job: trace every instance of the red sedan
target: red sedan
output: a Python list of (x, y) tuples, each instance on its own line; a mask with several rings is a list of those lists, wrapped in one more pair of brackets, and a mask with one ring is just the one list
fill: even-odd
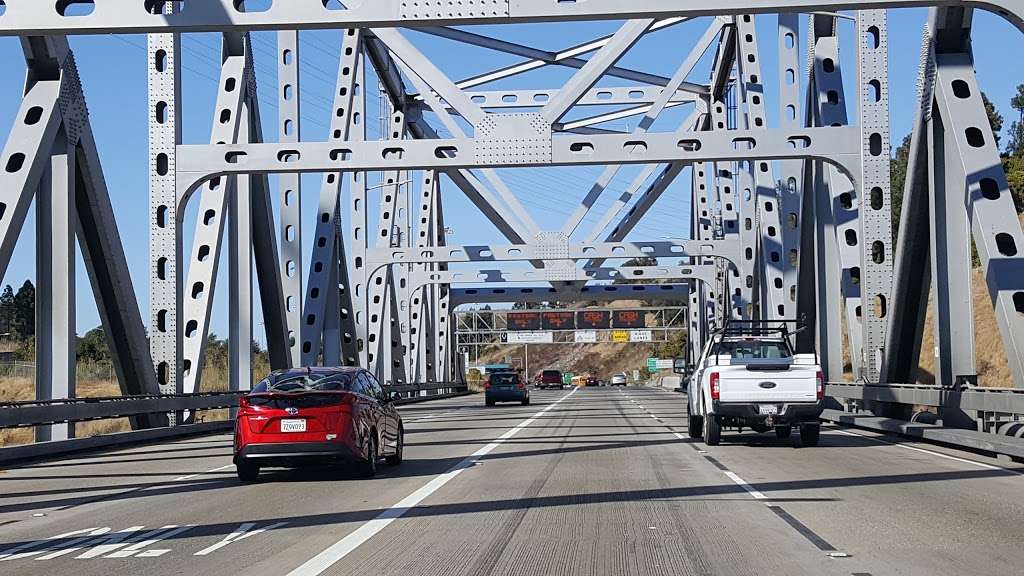
[(383, 456), (391, 466), (402, 462), (404, 435), (402, 420), (394, 404), (396, 398), (385, 392), (372, 374), (360, 368), (344, 367), (339, 368), (306, 368), (275, 371), (255, 386), (251, 393), (241, 399), (234, 430), (234, 461), (239, 479), (247, 482), (256, 480), (262, 467), (295, 467), (310, 464), (338, 463), (356, 467), (364, 477), (376, 475), (378, 461)]

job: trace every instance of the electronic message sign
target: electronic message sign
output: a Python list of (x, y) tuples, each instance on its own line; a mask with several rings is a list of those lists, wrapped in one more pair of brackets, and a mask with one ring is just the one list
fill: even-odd
[(575, 328), (574, 323), (574, 313), (570, 311), (546, 311), (541, 313), (541, 325), (544, 330), (571, 330)]
[(508, 312), (506, 317), (507, 319), (507, 329), (511, 331), (518, 330), (539, 330), (541, 326), (541, 316), (539, 312)]
[(611, 312), (604, 310), (585, 310), (576, 312), (576, 325), (578, 329), (585, 330), (599, 330), (611, 328)]
[(645, 316), (643, 311), (637, 310), (615, 310), (613, 313), (613, 328), (645, 328)]

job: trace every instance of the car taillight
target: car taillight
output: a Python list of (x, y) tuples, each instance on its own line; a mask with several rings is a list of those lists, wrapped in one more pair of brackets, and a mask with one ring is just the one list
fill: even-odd
[(247, 397), (242, 395), (239, 399), (239, 409), (237, 413), (240, 416), (246, 413), (251, 407)]
[(521, 381), (520, 380), (517, 384), (517, 388), (520, 389), (525, 389), (525, 384)]
[(818, 371), (816, 375), (816, 396), (818, 400), (823, 400), (824, 396), (824, 383), (825, 379), (822, 371)]
[(489, 381), (485, 383), (485, 389), (489, 389), (491, 388), (491, 384)]
[(716, 371), (712, 371), (710, 374), (710, 391), (712, 400), (720, 400), (720, 373)]

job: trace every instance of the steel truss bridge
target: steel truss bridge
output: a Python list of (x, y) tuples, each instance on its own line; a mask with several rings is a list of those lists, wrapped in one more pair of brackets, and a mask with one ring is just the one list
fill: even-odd
[[(888, 0), (0, 0), (0, 35), (20, 38), (26, 69), (23, 98), (0, 154), (0, 276), (8, 271), (16, 244), (34, 243), (37, 256), (36, 400), (0, 404), (0, 428), (35, 427), (37, 443), (0, 449), (0, 464), (30, 461), (0, 473), (0, 572), (21, 574), (179, 572), (295, 574), (842, 574), (1020, 572), (1019, 536), (1021, 468), (1008, 460), (1024, 458), (1024, 239), (973, 68), (973, 12), (991, 11), (1024, 33), (1024, 0)], [(817, 350), (830, 383), (820, 448), (792, 450), (788, 440), (747, 433), (707, 450), (684, 437), (686, 398), (665, 387), (533, 392), (532, 407), (485, 407), (467, 392), (459, 359), (458, 308), (483, 304), (628, 301), (686, 302), (684, 325), (694, 352), (725, 319), (806, 318), (797, 347)], [(397, 393), (409, 439), (405, 462), (373, 480), (272, 471), (265, 483), (239, 486), (232, 476), (230, 421), (196, 422), (197, 411), (232, 409), (250, 385), (255, 306), (259, 306), (271, 366), (358, 365), (373, 371)], [(147, 34), (149, 169), (148, 239), (120, 234), (85, 94), (69, 35)], [(931, 10), (921, 40), (918, 97), (899, 230), (892, 229), (887, 9), (926, 6)], [(76, 242), (81, 250), (123, 395), (112, 398), (76, 398)], [(201, 32), (221, 35), (218, 88), (208, 144), (183, 141), (182, 36)], [(604, 170), (579, 203), (550, 195), (572, 214), (558, 229), (542, 229), (504, 176), (512, 168), (599, 166)], [(326, 142), (302, 139), (300, 32), (337, 30), (339, 58)], [(1013, 381), (979, 383), (972, 298), (972, 243), (980, 264)], [(621, 23), (615, 32), (554, 51), (495, 36), (493, 25), (534, 25), (603, 20)], [(230, 391), (201, 392), (216, 290), (228, 291)], [(630, 67), (628, 57), (645, 35), (684, 24), (704, 27), (696, 42), (659, 54), (675, 71), (669, 77)], [(422, 33), (449, 42), (453, 54), (486, 48), (511, 63), (462, 79), (420, 49)], [(466, 198), (505, 240), (458, 246), (448, 236), (445, 199)], [(680, 217), (678, 238), (640, 238), (644, 222), (684, 183), (693, 213)], [(914, 384), (930, 290), (935, 294), (936, 385)], [(257, 78), (251, 32), (276, 31), (276, 82)], [(563, 84), (497, 89), (494, 85), (549, 66), (571, 72)], [(75, 422), (129, 417), (132, 432), (74, 439)], [(133, 286), (124, 246), (149, 241), (148, 286)], [(617, 175), (639, 171), (620, 197), (601, 203)], [(262, 126), (259, 105), (270, 97), (280, 112), (274, 126)], [(383, 116), (383, 138), (370, 139), (367, 124), (375, 112)], [(303, 226), (303, 202), (317, 205), (315, 227)], [(764, 66), (760, 49), (777, 45), (777, 66)], [(320, 175), (317, 191), (302, 190), (303, 174)], [(227, 261), (227, 286), (217, 286), (221, 260)], [(140, 308), (138, 295), (149, 289), (150, 310)], [(34, 204), (36, 235), (24, 230)], [(854, 380), (843, 381), (845, 354)]]
[[(80, 245), (123, 394), (157, 401), (128, 411), (138, 429), (188, 424), (189, 398), (200, 390), (215, 290), (229, 291), (230, 391), (246, 391), (252, 369), (253, 308), (260, 305), (271, 366), (364, 365), (395, 389), (414, 395), (458, 393), (460, 376), (452, 324), (457, 306), (480, 303), (688, 299), (690, 342), (695, 351), (724, 318), (806, 318), (812, 326), (798, 341), (799, 348), (817, 348), (830, 381), (841, 381), (845, 348), (856, 383), (832, 386), (830, 394), (863, 415), (908, 418), (912, 405), (934, 406), (945, 424), (998, 433), (1024, 415), (1024, 240), (972, 65), (972, 11), (990, 10), (1024, 31), (1024, 5), (1018, 0), (978, 2), (910, 0), (774, 0), (695, 2), (668, 0), (557, 2), (550, 0), (379, 0), (351, 3), (316, 0), (211, 0), (188, 3), (156, 0), (0, 1), (0, 35), (20, 37), (27, 71), (22, 102), (0, 156), (0, 273), (6, 273), (16, 243), (34, 242), (38, 256), (37, 401), (59, 401), (64, 412), (3, 419), (9, 425), (38, 425), (38, 439), (68, 439), (75, 400), (75, 245)], [(148, 239), (122, 237), (116, 224), (70, 36), (144, 32), (148, 37), (150, 309), (141, 310), (122, 247)], [(891, 229), (887, 8), (933, 6), (922, 37), (919, 91), (900, 229)], [(542, 230), (498, 169), (587, 165), (606, 168), (559, 230)], [(222, 56), (209, 144), (182, 142), (181, 34), (220, 32)], [(340, 55), (327, 142), (300, 138), (300, 30), (338, 29)], [(970, 278), (974, 242), (1013, 382), (978, 382)], [(614, 33), (553, 52), (495, 37), (473, 25), (591, 21), (624, 21)], [(519, 59), (517, 63), (468, 78), (455, 78), (411, 42), (411, 29), (461, 45), (490, 49)], [(696, 43), (667, 55), (676, 71), (668, 78), (627, 67), (621, 61), (646, 34), (696, 20), (706, 28)], [(689, 182), (693, 210), (676, 239), (636, 239), (634, 232), (675, 182)], [(447, 237), (443, 199), (463, 194), (506, 239), (501, 244), (453, 245)], [(263, 86), (280, 109), (276, 126), (263, 129), (250, 31), (277, 31), (277, 83)], [(937, 385), (909, 386), (919, 356), (929, 290), (935, 290)], [(493, 91), (487, 85), (550, 65), (573, 71), (563, 86)], [(642, 165), (641, 173), (590, 228), (582, 224), (626, 165)], [(369, 79), (376, 79), (384, 94), (385, 135), (377, 141), (367, 138)], [(321, 174), (315, 227), (303, 229), (301, 175)], [(841, 65), (839, 18), (855, 21), (854, 67)], [(778, 44), (778, 67), (763, 67), (759, 47)], [(673, 129), (653, 129), (674, 107), (687, 111)], [(778, 34), (760, 35), (754, 18), (771, 18)], [(22, 231), (34, 200), (37, 237)], [(221, 259), (228, 261), (228, 286), (216, 286)], [(714, 59), (709, 76), (693, 74), (704, 57)], [(612, 126), (624, 117), (638, 120), (628, 133)], [(184, 226), (188, 208), (200, 214), (194, 229)], [(655, 266), (625, 265), (642, 258), (656, 258)], [(767, 85), (776, 85), (778, 98), (767, 102)], [(608, 284), (625, 278), (657, 284)], [(774, 107), (780, 120), (769, 126), (767, 111)], [(844, 91), (844, 73), (857, 88)]]

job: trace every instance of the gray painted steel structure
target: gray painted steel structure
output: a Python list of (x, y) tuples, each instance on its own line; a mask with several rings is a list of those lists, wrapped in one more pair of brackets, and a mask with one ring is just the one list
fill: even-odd
[[(970, 287), (970, 239), (977, 248), (1017, 389), (1024, 386), (1024, 244), (971, 65), (972, 9), (993, 10), (1024, 31), (1024, 6), (1017, 0), (978, 2), (907, 0), (618, 1), (466, 0), (456, 13), (445, 0), (375, 0), (351, 9), (330, 9), (320, 0), (288, 0), (251, 13), (237, 0), (192, 2), (180, 13), (175, 2), (123, 0), (81, 1), (73, 12), (36, 0), (5, 0), (0, 34), (21, 36), (28, 70), (24, 101), (0, 158), (0, 271), (5, 271), (33, 197), (37, 198), (39, 271), (39, 398), (74, 397), (74, 239), (80, 241), (124, 393), (132, 395), (199, 391), (218, 267), (224, 252), (229, 263), (231, 388), (244, 391), (250, 379), (255, 274), (272, 366), (363, 364), (402, 391), (460, 378), (451, 320), (455, 307), (473, 302), (630, 299), (688, 299), (691, 354), (725, 317), (779, 318), (805, 314), (812, 328), (798, 338), (798, 348), (818, 348), (828, 377), (842, 374), (844, 331), (854, 377), (874, 390), (909, 379), (924, 330), (923, 297), (935, 286), (940, 386), (958, 389), (977, 385)], [(63, 34), (149, 33), (151, 307), (148, 342), (113, 217), (73, 57)], [(935, 6), (922, 46), (921, 92), (898, 242), (893, 246), (890, 214), (886, 7)], [(181, 141), (180, 33), (220, 31), (222, 59), (210, 144), (185, 146)], [(496, 168), (602, 165), (605, 170), (558, 230), (541, 229)], [(328, 142), (303, 141), (300, 126), (301, 29), (343, 30)], [(617, 32), (553, 52), (449, 26), (625, 19)], [(691, 49), (682, 51), (671, 79), (618, 64), (646, 34), (707, 16), (707, 29)], [(451, 78), (397, 26), (525, 59), (463, 80)], [(277, 142), (263, 141), (249, 31), (277, 30)], [(449, 246), (443, 214), (446, 193), (462, 193), (510, 243), (484, 246)], [(689, 183), (690, 240), (642, 241), (631, 237), (655, 203)], [(844, 94), (836, 17), (837, 10), (856, 10), (856, 95)], [(546, 66), (560, 66), (572, 72), (564, 86), (499, 90), (486, 85)], [(624, 164), (642, 165), (633, 181), (588, 231), (580, 227)], [(323, 173), (314, 234), (302, 229), (300, 177), (304, 173)], [(378, 79), (384, 100), (382, 140), (367, 140), (367, 73)], [(938, 396), (945, 417), (983, 426), (994, 410), (969, 404), (945, 405)], [(881, 412), (908, 405), (907, 395), (871, 392), (857, 396)], [(779, 13), (777, 39), (758, 38), (754, 14)], [(676, 130), (655, 131), (654, 123), (673, 107), (689, 111)], [(758, 50), (766, 41), (779, 43), (779, 70), (765, 70)], [(691, 72), (706, 53), (714, 57), (710, 79), (696, 80)], [(59, 423), (40, 429), (40, 438), (68, 438), (74, 428)], [(200, 204), (197, 228), (185, 231), (183, 215), (190, 202)], [(643, 286), (600, 284), (625, 277), (675, 283)], [(636, 129), (624, 134), (608, 122), (640, 116)], [(188, 421), (189, 412), (168, 404), (170, 424)], [(657, 267), (629, 266), (624, 259), (660, 257)], [(799, 11), (809, 15), (803, 65)], [(163, 417), (136, 416), (137, 427), (165, 424)], [(778, 82), (779, 102), (764, 101), (768, 82)], [(767, 125), (768, 106), (780, 111), (778, 126)], [(604, 76), (628, 81), (632, 86), (604, 86)], [(591, 106), (614, 107), (592, 116), (577, 114)], [(194, 235), (188, 260), (182, 238)], [(279, 188), (272, 190), (267, 175), (278, 174)]]

